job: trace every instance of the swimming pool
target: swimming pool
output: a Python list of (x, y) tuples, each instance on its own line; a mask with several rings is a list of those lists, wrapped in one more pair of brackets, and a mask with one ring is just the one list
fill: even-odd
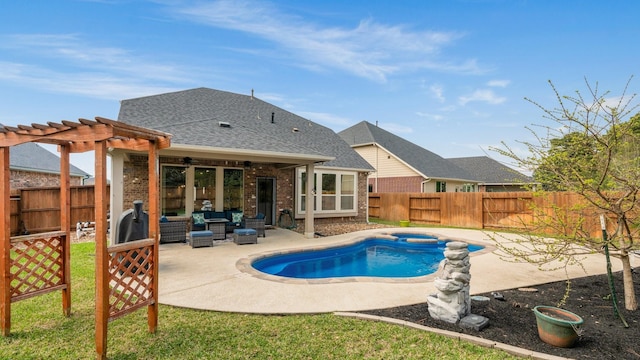
[[(269, 256), (256, 260), (251, 264), (254, 269), (265, 273), (284, 277), (308, 279), (351, 277), (381, 277), (400, 278), (424, 276), (435, 272), (438, 268), (440, 262), (444, 257), (443, 253), (446, 242), (433, 236), (416, 234), (392, 234), (392, 239), (372, 238), (348, 245), (317, 250), (292, 252), (285, 254)], [(482, 250), (482, 246), (469, 244), (469, 251)]]

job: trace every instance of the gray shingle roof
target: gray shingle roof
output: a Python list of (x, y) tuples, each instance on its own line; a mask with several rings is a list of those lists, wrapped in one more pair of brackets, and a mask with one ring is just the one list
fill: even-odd
[(404, 139), (378, 127), (366, 121), (363, 121), (338, 133), (348, 144), (352, 146), (376, 143), (389, 151), (403, 161), (411, 166), (425, 176), (432, 178), (455, 179), (472, 181), (474, 178), (471, 174), (436, 154)]
[[(368, 170), (373, 170), (369, 164), (336, 134), (332, 130), (252, 96), (205, 88), (187, 90), (133, 99), (122, 100), (118, 120), (130, 124), (166, 132), (172, 134), (172, 145), (193, 145), (247, 151), (310, 155), (336, 157), (323, 165), (335, 167)], [(218, 122), (227, 122), (229, 127), (220, 127)]]
[(470, 173), (476, 179), (482, 183), (487, 184), (523, 184), (533, 182), (532, 178), (517, 171), (497, 161), (486, 156), (478, 156), (474, 157), (467, 157), (451, 158), (447, 159)]
[[(14, 146), (10, 150), (10, 168), (13, 170), (18, 170), (36, 172), (40, 172), (56, 174), (60, 174), (60, 158), (51, 152), (36, 143), (26, 143)], [(84, 177), (89, 175), (89, 174), (78, 168), (70, 164), (70, 175), (76, 177)]]

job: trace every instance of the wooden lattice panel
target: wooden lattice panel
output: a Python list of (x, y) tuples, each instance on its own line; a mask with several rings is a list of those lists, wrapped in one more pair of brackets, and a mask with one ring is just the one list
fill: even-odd
[(12, 301), (16, 301), (33, 296), (64, 288), (68, 285), (64, 284), (64, 252), (66, 237), (65, 232), (53, 232), (26, 236), (14, 237), (11, 241), (11, 263), (10, 267), (11, 283), (10, 289)]
[(110, 281), (109, 282), (110, 293), (109, 298), (109, 318), (112, 319), (119, 317), (135, 310), (143, 306), (147, 306), (153, 302), (153, 268), (155, 265), (153, 254), (153, 245), (147, 245), (149, 246), (137, 247), (133, 249), (123, 250), (111, 253), (109, 268)]

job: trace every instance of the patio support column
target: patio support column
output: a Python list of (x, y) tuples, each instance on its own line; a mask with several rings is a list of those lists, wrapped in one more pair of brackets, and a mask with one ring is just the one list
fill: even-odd
[(9, 147), (0, 147), (0, 192), (3, 199), (4, 200), (0, 206), (0, 215), (2, 223), (0, 230), (1, 251), (0, 256), (0, 289), (1, 294), (0, 305), (0, 320), (2, 335), (6, 337), (10, 335), (11, 319), (11, 298), (10, 285), (11, 281), (10, 270), (10, 208), (10, 152)]
[(124, 165), (125, 155), (120, 151), (111, 151), (111, 169), (110, 200), (110, 225), (111, 231), (109, 232), (110, 238), (110, 245), (115, 243), (114, 235), (117, 222), (124, 211)]
[(314, 184), (315, 182), (314, 165), (315, 164), (311, 163), (306, 165), (307, 182), (306, 180), (305, 213), (305, 234), (304, 234), (306, 238), (314, 238), (315, 231), (314, 228), (314, 211), (315, 197)]

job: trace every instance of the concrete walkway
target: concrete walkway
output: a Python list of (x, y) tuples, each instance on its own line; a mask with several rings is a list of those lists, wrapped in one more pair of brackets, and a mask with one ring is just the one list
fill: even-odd
[[(471, 254), (471, 293), (474, 294), (520, 287), (528, 287), (567, 278), (564, 271), (539, 271), (535, 265), (510, 263), (502, 260), (493, 252), (493, 243), (486, 232), (474, 230), (439, 228), (388, 228), (363, 231), (336, 236), (308, 239), (293, 231), (282, 229), (271, 229), (266, 231), (266, 238), (258, 237), (258, 244), (237, 245), (232, 242), (221, 242), (212, 247), (192, 248), (185, 244), (164, 244), (160, 246), (159, 302), (163, 304), (181, 307), (229, 312), (282, 314), (301, 313), (347, 312), (399, 306), (425, 302), (428, 295), (434, 292), (433, 281), (437, 274), (410, 279), (348, 278), (343, 279), (315, 280), (290, 279), (267, 275), (254, 270), (250, 265), (251, 259), (268, 254), (279, 253), (302, 248), (325, 248), (332, 245), (348, 243), (358, 239), (397, 232), (426, 233), (445, 239), (460, 240), (485, 245), (488, 249)], [(604, 256), (592, 255), (583, 263), (588, 273), (577, 267), (570, 269), (570, 277), (578, 277), (606, 273)], [(621, 268), (618, 259), (612, 259), (615, 272)], [(632, 255), (633, 267), (640, 265), (640, 258)]]

